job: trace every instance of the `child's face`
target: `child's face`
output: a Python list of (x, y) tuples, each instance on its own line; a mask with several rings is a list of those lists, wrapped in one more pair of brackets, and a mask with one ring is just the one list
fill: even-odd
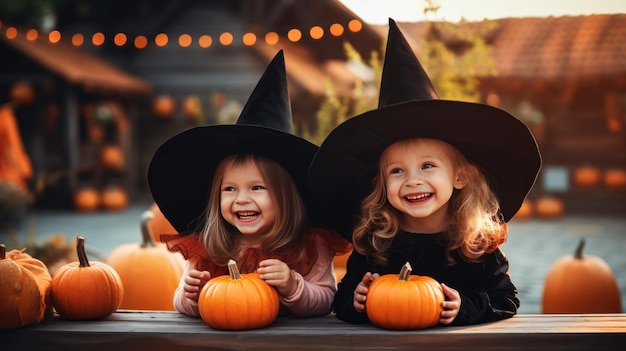
[(453, 192), (453, 188), (462, 188), (460, 173), (455, 166), (451, 158), (451, 153), (443, 142), (432, 139), (413, 139), (407, 142), (393, 144), (384, 151), (381, 165), (384, 169), (387, 198), (390, 204), (402, 214), (400, 221), (401, 228), (407, 231), (428, 233), (442, 231), (447, 215), (447, 204)]
[(236, 228), (254, 244), (260, 243), (264, 235), (268, 234), (273, 226), (277, 216), (277, 207), (272, 198), (267, 185), (254, 162), (250, 161), (243, 164), (226, 166), (221, 187), (220, 205), (221, 213), (225, 220)]

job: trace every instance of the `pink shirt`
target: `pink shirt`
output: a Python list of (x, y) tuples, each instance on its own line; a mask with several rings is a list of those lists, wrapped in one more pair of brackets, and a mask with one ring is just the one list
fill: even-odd
[[(292, 269), (291, 274), (296, 279), (297, 287), (295, 293), (290, 296), (284, 297), (280, 296), (280, 314), (289, 314), (302, 317), (322, 315), (330, 313), (332, 303), (337, 287), (333, 264), (333, 255), (335, 254), (319, 237), (316, 238), (317, 260), (307, 274), (303, 276)], [(186, 269), (178, 287), (175, 292), (173, 304), (176, 310), (182, 313), (190, 316), (199, 317), (198, 302), (185, 297), (183, 288), (184, 284), (184, 278), (188, 276), (189, 271), (195, 267), (187, 261)]]

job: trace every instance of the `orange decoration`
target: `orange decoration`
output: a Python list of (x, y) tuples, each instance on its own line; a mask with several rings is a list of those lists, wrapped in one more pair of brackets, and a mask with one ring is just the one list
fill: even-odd
[(573, 172), (573, 181), (575, 185), (581, 188), (592, 188), (598, 186), (600, 182), (600, 172), (597, 167), (589, 166), (582, 166), (577, 168)]
[(622, 169), (616, 169), (610, 169), (605, 171), (603, 181), (606, 188), (613, 189), (626, 189), (626, 170)]
[(63, 318), (75, 320), (90, 320), (103, 318), (109, 316), (117, 310), (122, 300), (124, 293), (122, 282), (116, 271), (108, 265), (102, 262), (89, 262), (84, 247), (85, 238), (77, 236), (77, 253), (79, 261), (65, 264), (58, 269), (52, 278), (51, 287), (52, 303), (58, 314)]
[(102, 192), (102, 203), (103, 207), (109, 210), (120, 210), (125, 209), (128, 205), (129, 201), (127, 193), (121, 186), (113, 185), (108, 185)]
[(557, 218), (563, 215), (565, 209), (564, 204), (562, 200), (556, 197), (552, 196), (544, 196), (539, 198), (535, 202), (535, 212), (539, 217), (551, 219), (552, 218)]
[(153, 111), (156, 117), (166, 119), (170, 118), (173, 116), (176, 106), (175, 100), (172, 96), (166, 95), (160, 95), (154, 98), (153, 105)]
[(542, 295), (542, 313), (549, 314), (560, 314), (564, 313), (577, 314), (602, 313), (622, 313), (620, 289), (611, 269), (605, 261), (599, 257), (587, 255), (583, 257), (584, 239), (581, 239), (574, 256), (565, 256), (558, 259), (554, 262), (547, 274)]
[(48, 300), (50, 291), (51, 277), (47, 268), (43, 262), (38, 259), (32, 257), (23, 250), (13, 250), (6, 252), (5, 244), (0, 244), (0, 296), (0, 330), (19, 328), (29, 325), (36, 324), (42, 321), (47, 310), (50, 306)]
[(352, 252), (352, 250), (350, 250), (350, 251), (344, 254), (334, 256), (333, 261), (333, 263), (336, 279), (338, 282), (342, 279), (346, 272), (346, 267), (347, 261), (350, 256)]
[(412, 268), (407, 261), (399, 274), (386, 274), (374, 280), (370, 286), (367, 295), (367, 304), (366, 313), (372, 323), (382, 328), (403, 330), (428, 328), (438, 324), (443, 308), (444, 294), (440, 284), (434, 279), (428, 276), (410, 275)]
[(11, 100), (19, 104), (27, 105), (32, 103), (35, 101), (36, 95), (35, 90), (31, 82), (24, 81), (18, 81), (13, 84), (10, 89), (9, 93)]
[(125, 158), (123, 150), (119, 145), (106, 145), (101, 148), (100, 153), (100, 162), (102, 166), (106, 169), (117, 170), (123, 170), (125, 167)]
[(153, 239), (157, 242), (160, 242), (160, 234), (179, 234), (176, 230), (171, 224), (165, 217), (156, 203), (152, 203), (148, 210), (153, 213), (154, 217), (149, 223)]
[(101, 204), (101, 197), (98, 191), (91, 187), (84, 187), (77, 190), (74, 194), (73, 201), (75, 209), (86, 212), (90, 212), (95, 210), (99, 208)]
[(525, 219), (529, 218), (533, 215), (534, 209), (533, 203), (528, 199), (524, 199), (524, 200), (520, 208), (514, 216), (515, 217), (512, 218), (522, 220), (520, 219)]
[(115, 269), (119, 275), (124, 287), (124, 296), (120, 305), (121, 309), (154, 310), (175, 310), (173, 304), (174, 293), (184, 272), (185, 261), (182, 255), (168, 251), (164, 244), (154, 242), (150, 224), (154, 217), (151, 211), (146, 211), (142, 214), (141, 225), (142, 243), (132, 243), (122, 244), (114, 248), (110, 253), (105, 262)]
[(278, 317), (279, 303), (279, 298), (276, 290), (259, 278), (257, 273), (240, 274), (235, 261), (230, 260), (228, 264), (230, 275), (224, 275), (213, 278), (206, 283), (200, 293), (198, 304), (200, 315), (204, 322), (213, 328), (225, 330), (243, 330), (261, 328), (270, 324)]

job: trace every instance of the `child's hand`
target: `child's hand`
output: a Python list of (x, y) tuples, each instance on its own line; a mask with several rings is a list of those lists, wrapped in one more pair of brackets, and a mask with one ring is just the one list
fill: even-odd
[(367, 272), (363, 277), (361, 282), (357, 286), (354, 292), (353, 305), (357, 312), (365, 312), (366, 296), (368, 292), (370, 284), (372, 283), (374, 279), (378, 278), (380, 275), (377, 273), (373, 273)]
[(458, 291), (449, 287), (443, 283), (441, 284), (444, 294), (447, 298), (442, 304), (443, 310), (441, 314), (440, 323), (446, 325), (451, 324), (458, 314), (460, 309), (461, 301), (460, 295)]
[(295, 293), (298, 284), (291, 274), (291, 270), (287, 264), (277, 259), (268, 259), (260, 262), (257, 270), (258, 276), (269, 285), (275, 287), (279, 294), (286, 297)]
[(207, 271), (201, 271), (193, 269), (189, 271), (189, 275), (184, 279), (184, 287), (185, 297), (196, 302), (198, 301), (200, 291), (211, 277), (211, 274)]

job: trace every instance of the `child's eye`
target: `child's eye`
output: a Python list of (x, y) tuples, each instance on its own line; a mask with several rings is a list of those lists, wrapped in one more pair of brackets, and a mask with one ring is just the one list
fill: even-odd
[(252, 187), (252, 190), (262, 190), (266, 188), (260, 185), (256, 185)]
[(391, 168), (390, 174), (398, 174), (403, 172), (404, 171), (400, 168), (393, 168), (392, 170)]
[(435, 165), (431, 163), (425, 163), (422, 165), (422, 169), (427, 169), (435, 167)]
[(231, 192), (235, 191), (235, 188), (231, 186), (227, 186), (223, 188), (222, 191), (225, 192)]

